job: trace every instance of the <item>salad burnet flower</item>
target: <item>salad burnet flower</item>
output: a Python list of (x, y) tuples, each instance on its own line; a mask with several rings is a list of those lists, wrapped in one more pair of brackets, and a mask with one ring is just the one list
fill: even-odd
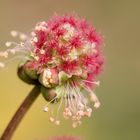
[(88, 23), (85, 19), (80, 19), (79, 17), (67, 15), (60, 16), (55, 14), (50, 20), (37, 23), (35, 27), (29, 35), (24, 34), (16, 31), (11, 31), (11, 35), (14, 37), (18, 37), (21, 39), (21, 43), (10, 42), (6, 42), (6, 46), (9, 47), (4, 51), (0, 52), (0, 57), (2, 61), (0, 63), (0, 68), (4, 68), (10, 62), (16, 59), (20, 59), (22, 61), (18, 68), (18, 76), (25, 82), (29, 84), (35, 84), (39, 82), (41, 85), (41, 91), (44, 97), (48, 102), (44, 109), (45, 112), (53, 112), (49, 107), (49, 103), (56, 103), (60, 102), (59, 106), (57, 109), (56, 113), (51, 113), (50, 121), (58, 125), (60, 124), (60, 120), (58, 119), (58, 115), (60, 111), (64, 105), (63, 113), (64, 119), (72, 119), (72, 126), (75, 127), (80, 126), (82, 117), (91, 117), (93, 110), (91, 106), (91, 102), (95, 103), (93, 104), (94, 108), (98, 108), (100, 106), (100, 102), (95, 94), (92, 89), (97, 85), (99, 87), (100, 82), (94, 79), (100, 74), (104, 60), (102, 54), (102, 50), (101, 46), (102, 42), (102, 38), (95, 28)]

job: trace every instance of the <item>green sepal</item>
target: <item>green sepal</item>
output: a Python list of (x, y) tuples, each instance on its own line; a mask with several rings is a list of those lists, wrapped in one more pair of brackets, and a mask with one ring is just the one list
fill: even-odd
[(33, 79), (28, 75), (27, 74), (25, 71), (23, 62), (22, 64), (19, 65), (17, 72), (17, 74), (20, 79), (26, 83), (31, 84), (37, 84), (38, 82), (38, 80)]
[(64, 86), (56, 86), (55, 89), (57, 96), (58, 99), (62, 98), (63, 94), (63, 90), (64, 92), (63, 87)]
[(30, 78), (36, 80), (34, 79), (38, 79), (38, 76), (37, 71), (32, 70), (25, 68), (25, 72)]
[[(58, 100), (53, 98), (57, 97), (56, 96), (55, 90), (53, 88), (51, 89), (47, 88), (42, 85), (41, 88), (41, 92), (46, 101), (49, 101), (47, 102), (52, 101), (53, 104), (55, 100), (56, 101)], [(53, 99), (54, 99), (54, 100), (53, 101)]]
[(59, 72), (59, 76), (58, 74), (59, 78), (59, 85), (61, 85), (67, 81), (68, 79), (72, 77), (72, 75), (69, 75), (63, 71)]
[[(61, 99), (62, 95), (62, 89), (61, 91), (60, 86), (56, 86), (55, 88), (47, 88), (43, 86), (41, 86), (41, 92), (46, 101), (51, 101), (52, 103), (57, 102)], [(57, 99), (56, 97), (57, 95)]]

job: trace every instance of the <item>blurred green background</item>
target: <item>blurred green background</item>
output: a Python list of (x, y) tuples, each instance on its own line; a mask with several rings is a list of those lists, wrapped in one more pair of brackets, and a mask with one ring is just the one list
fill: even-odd
[[(68, 121), (63, 120), (60, 126), (56, 126), (48, 122), (49, 115), (41, 111), (46, 103), (41, 95), (36, 101), (25, 117), (14, 135), (13, 140), (38, 140), (58, 135), (75, 135), (83, 137), (86, 140), (140, 140), (140, 62), (140, 6), (140, 0), (64, 0), (0, 0), (0, 49), (2, 50), (6, 41), (12, 39), (9, 34), (11, 30), (15, 29), (19, 31), (26, 32), (31, 30), (37, 22), (45, 20), (52, 16), (55, 11), (61, 14), (74, 12), (81, 16), (86, 18), (90, 22), (95, 25), (98, 31), (104, 35), (105, 39), (104, 52), (106, 59), (105, 70), (100, 78), (101, 82), (101, 87), (96, 88), (96, 92), (102, 104), (101, 108), (96, 111), (90, 119), (84, 119), (82, 124), (79, 128), (73, 129)], [(18, 62), (16, 60), (5, 69), (0, 71), (0, 136), (11, 117), (27, 94), (32, 88), (32, 86), (27, 85), (18, 79), (16, 74), (16, 70)]]

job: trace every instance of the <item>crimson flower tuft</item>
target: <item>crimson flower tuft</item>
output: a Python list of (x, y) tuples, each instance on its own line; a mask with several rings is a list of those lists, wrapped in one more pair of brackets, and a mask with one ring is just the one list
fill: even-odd
[[(60, 16), (55, 14), (52, 18), (47, 21), (37, 23), (35, 27), (29, 35), (24, 34), (16, 31), (12, 31), (11, 34), (14, 38), (18, 36), (23, 41), (19, 44), (14, 42), (6, 42), (7, 50), (0, 52), (0, 57), (6, 58), (0, 62), (0, 68), (4, 68), (9, 62), (15, 59), (21, 59), (22, 61), (19, 66), (18, 71), (18, 76), (24, 81), (29, 84), (36, 84), (38, 81), (41, 85), (41, 91), (44, 97), (48, 102), (44, 109), (45, 112), (52, 112), (48, 106), (51, 103), (56, 103), (60, 101), (60, 104), (56, 112), (51, 114), (50, 121), (55, 123), (57, 125), (61, 124), (58, 116), (62, 105), (64, 105), (63, 115), (65, 119), (72, 119), (72, 127), (78, 127), (81, 123), (81, 119), (85, 116), (90, 117), (93, 110), (89, 101), (93, 102), (96, 109), (100, 106), (100, 102), (95, 94), (92, 89), (95, 85), (99, 85), (99, 81), (95, 81), (97, 75), (99, 75), (102, 70), (102, 66), (104, 62), (101, 45), (102, 43), (102, 39), (101, 34), (97, 33), (96, 29), (92, 26), (84, 19), (80, 19), (79, 17), (67, 15)], [(15, 55), (13, 58), (11, 54)]]

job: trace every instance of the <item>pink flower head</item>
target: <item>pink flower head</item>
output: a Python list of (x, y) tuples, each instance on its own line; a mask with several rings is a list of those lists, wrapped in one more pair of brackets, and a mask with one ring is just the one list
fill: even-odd
[[(90, 117), (93, 110), (89, 106), (88, 97), (89, 95), (90, 100), (94, 102), (94, 107), (97, 108), (101, 105), (97, 97), (91, 88), (95, 85), (99, 85), (99, 82), (96, 82), (95, 79), (100, 73), (104, 62), (101, 49), (102, 39), (101, 34), (97, 33), (96, 29), (92, 26), (85, 20), (78, 18), (80, 17), (66, 15), (62, 16), (56, 15), (49, 20), (37, 23), (30, 35), (25, 35), (25, 34), (14, 31), (11, 32), (12, 36), (18, 36), (22, 39), (22, 43), (18, 44), (14, 42), (7, 42), (5, 45), (9, 47), (6, 51), (0, 52), (0, 57), (8, 58), (12, 56), (9, 54), (13, 54), (16, 56), (3, 62), (0, 62), (0, 67), (3, 68), (10, 61), (14, 59), (20, 58), (25, 61), (19, 66), (23, 68), (18, 72), (19, 77), (23, 80), (28, 83), (35, 83), (31, 80), (35, 80), (42, 85), (42, 93), (45, 98), (49, 103), (53, 103), (57, 102), (61, 99), (58, 109), (56, 114), (50, 117), (50, 121), (58, 125), (60, 122), (58, 119), (59, 110), (61, 109), (61, 105), (64, 104), (65, 107), (63, 111), (63, 115), (65, 119), (71, 118), (72, 122), (72, 126), (75, 127), (81, 124), (81, 118), (85, 116)], [(49, 111), (48, 104), (43, 111)], [(82, 93), (86, 91), (87, 92), (87, 96)], [(30, 77), (31, 81), (27, 82)], [(24, 69), (24, 72), (20, 71)]]

